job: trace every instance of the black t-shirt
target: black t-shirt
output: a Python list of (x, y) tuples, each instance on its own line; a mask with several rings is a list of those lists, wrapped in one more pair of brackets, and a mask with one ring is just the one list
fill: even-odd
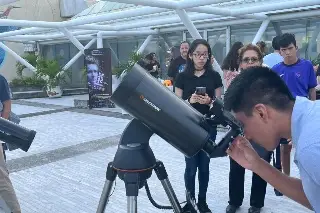
[[(179, 88), (183, 90), (182, 99), (186, 100), (191, 97), (192, 94), (196, 92), (196, 87), (206, 87), (206, 92), (212, 99), (215, 95), (215, 89), (216, 89), (223, 86), (221, 78), (218, 72), (214, 71), (206, 71), (199, 77), (190, 74), (186, 72), (179, 73), (176, 78), (175, 85), (175, 87)], [(200, 112), (200, 113), (205, 114), (208, 112), (210, 106), (202, 104), (196, 103), (195, 104), (191, 104), (194, 108)]]
[(11, 92), (7, 81), (1, 74), (0, 76), (0, 99), (1, 103), (2, 103), (11, 99)]
[(173, 61), (172, 60), (168, 69), (168, 76), (174, 78), (172, 79), (176, 80), (177, 74), (183, 72), (184, 69), (186, 64), (186, 60), (180, 56), (176, 58)]
[(316, 73), (316, 76), (320, 76), (320, 64)]

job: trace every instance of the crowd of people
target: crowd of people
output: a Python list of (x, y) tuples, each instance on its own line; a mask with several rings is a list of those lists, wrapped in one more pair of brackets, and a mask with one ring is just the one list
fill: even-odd
[[(168, 70), (169, 79), (173, 82), (175, 94), (187, 102), (202, 114), (206, 114), (213, 99), (221, 98), (223, 89), (225, 93), (225, 106), (236, 114), (236, 118), (243, 123), (245, 137), (239, 137), (228, 151), (230, 158), (229, 183), (229, 200), (226, 209), (226, 213), (235, 213), (242, 204), (244, 197), (244, 181), (245, 169), (253, 170), (249, 213), (259, 213), (264, 206), (267, 182), (274, 186), (276, 196), (287, 196), (307, 207), (316, 211), (320, 211), (319, 204), (316, 200), (319, 193), (320, 181), (319, 169), (313, 162), (307, 166), (301, 164), (310, 162), (305, 157), (300, 163), (297, 155), (306, 156), (313, 146), (315, 151), (320, 143), (306, 141), (299, 137), (299, 132), (304, 132), (299, 124), (308, 125), (306, 120), (291, 121), (291, 127), (296, 129), (290, 129), (287, 123), (276, 118), (267, 117), (277, 113), (287, 116), (287, 110), (295, 111), (305, 117), (309, 117), (307, 108), (305, 113), (299, 111), (303, 103), (310, 107), (309, 112), (316, 113), (314, 108), (319, 107), (319, 102), (313, 102), (316, 98), (317, 75), (320, 75), (319, 66), (313, 66), (311, 62), (298, 57), (298, 49), (294, 35), (287, 33), (273, 38), (272, 45), (274, 52), (266, 55), (266, 43), (262, 41), (255, 44), (244, 44), (240, 42), (235, 42), (222, 63), (222, 74), (213, 68), (213, 57), (210, 46), (206, 40), (196, 39), (190, 44), (184, 41), (180, 45), (180, 56), (172, 60)], [(201, 213), (212, 212), (209, 208), (206, 194), (209, 182), (209, 167), (210, 159), (201, 151), (197, 155), (185, 159), (185, 186), (190, 195), (197, 201), (197, 207)], [(302, 176), (302, 181), (290, 177), (290, 160), (292, 145), (296, 148), (295, 160)], [(253, 107), (257, 107), (257, 116), (261, 115), (260, 120), (270, 123), (255, 127), (260, 124), (250, 123)], [(269, 165), (273, 158), (272, 169), (268, 167), (265, 172), (252, 167), (253, 162), (251, 157), (263, 166)], [(192, 204), (188, 203), (183, 207), (183, 212), (194, 212)], [(199, 186), (198, 198), (196, 200), (195, 183), (197, 170)], [(200, 94), (196, 93), (196, 87), (206, 87), (206, 94)], [(270, 129), (272, 123), (275, 128), (282, 125), (289, 129)], [(216, 131), (211, 133), (213, 141), (216, 136)], [(279, 181), (272, 178), (279, 176)], [(288, 191), (291, 186), (293, 191)], [(262, 133), (259, 137), (259, 129)], [(260, 128), (265, 125), (265, 129)], [(275, 125), (276, 120), (279, 124)]]
[[(266, 43), (250, 44), (235, 42), (219, 68), (214, 67), (214, 59), (210, 46), (205, 39), (196, 39), (190, 44), (185, 41), (180, 44), (180, 56), (172, 60), (168, 70), (168, 75), (174, 86), (174, 93), (202, 114), (208, 113), (211, 103), (217, 98), (224, 98), (224, 107), (235, 115), (236, 119), (242, 123), (244, 135), (236, 138), (227, 151), (230, 158), (229, 179), (229, 200), (226, 204), (226, 213), (235, 213), (243, 203), (244, 197), (244, 179), (246, 169), (253, 171), (250, 199), (250, 207), (247, 213), (259, 213), (264, 206), (267, 183), (271, 184), (275, 189), (275, 195), (280, 196), (284, 195), (316, 212), (320, 212), (320, 169), (319, 165), (320, 157), (320, 131), (318, 131), (320, 119), (320, 101), (316, 101), (317, 76), (320, 76), (320, 67), (312, 65), (310, 61), (298, 57), (298, 49), (294, 34), (287, 33), (273, 38), (272, 45), (274, 52), (266, 55)], [(207, 191), (210, 177), (210, 158), (201, 150), (195, 156), (185, 159), (185, 168), (184, 181), (188, 195), (197, 201), (197, 207), (201, 213), (211, 213), (208, 203)], [(5, 166), (5, 159), (0, 145), (0, 194), (13, 213), (21, 212), (19, 204)], [(2, 106), (1, 117), (10, 120), (11, 106), (11, 93), (7, 82), (4, 77), (0, 75), (0, 98)], [(155, 53), (150, 53), (137, 63), (143, 67), (153, 76), (158, 78), (161, 71), (160, 66)], [(301, 180), (290, 176), (290, 159), (292, 147), (295, 148), (295, 162), (300, 172)], [(88, 69), (88, 85), (94, 85), (97, 81), (97, 66), (89, 64)], [(191, 213), (195, 212), (194, 208), (188, 201), (183, 208), (183, 213)], [(197, 171), (198, 175), (199, 189), (197, 199), (195, 183)], [(211, 133), (211, 139), (215, 141), (217, 133), (215, 128)], [(198, 87), (205, 88), (205, 92), (201, 93), (196, 92)], [(269, 165), (274, 152), (273, 165)]]

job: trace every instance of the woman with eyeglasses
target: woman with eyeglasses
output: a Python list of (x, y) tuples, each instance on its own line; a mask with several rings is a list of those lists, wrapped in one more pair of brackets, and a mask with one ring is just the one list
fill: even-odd
[[(219, 74), (213, 70), (211, 62), (211, 49), (207, 41), (203, 39), (197, 39), (192, 42), (188, 52), (185, 70), (178, 74), (175, 83), (175, 94), (179, 97), (186, 101), (200, 113), (205, 114), (209, 112), (209, 106), (215, 97), (221, 97), (222, 80)], [(198, 169), (199, 190), (197, 206), (201, 213), (211, 213), (206, 201), (206, 197), (209, 180), (209, 167), (210, 159), (205, 152), (201, 151), (191, 158), (185, 158), (186, 165), (184, 178), (185, 182), (185, 186), (191, 197), (195, 200), (195, 178)], [(189, 203), (187, 203), (182, 212), (188, 212), (193, 213), (194, 211)], [(217, 130), (213, 129), (211, 133), (212, 140), (215, 141)]]
[[(235, 213), (242, 204), (244, 197), (245, 168), (241, 167), (240, 165), (230, 158), (229, 186), (229, 204), (226, 209), (226, 213)], [(250, 207), (247, 213), (260, 213), (261, 209), (264, 205), (267, 183), (260, 177), (253, 172), (252, 180), (250, 202)], [(243, 47), (239, 50), (239, 66), (240, 72), (244, 72), (248, 68), (256, 66), (262, 66), (263, 56), (258, 46), (250, 44)], [(260, 157), (269, 162), (270, 162), (272, 152), (268, 152), (263, 148), (252, 142), (253, 146), (260, 156)]]

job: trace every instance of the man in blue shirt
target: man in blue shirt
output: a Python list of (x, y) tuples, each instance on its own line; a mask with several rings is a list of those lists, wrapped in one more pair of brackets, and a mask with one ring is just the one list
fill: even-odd
[[(8, 171), (6, 167), (5, 159), (2, 145), (0, 145), (0, 196), (5, 202), (7, 206), (11, 211), (9, 212), (17, 213), (21, 213), (20, 205), (16, 196), (15, 191), (11, 182)], [(5, 119), (8, 119), (11, 111), (11, 92), (7, 81), (1, 74), (0, 77), (0, 100), (3, 107), (2, 111), (0, 116)]]
[(280, 54), (280, 48), (279, 44), (280, 36), (277, 36), (273, 38), (272, 42), (272, 46), (274, 50), (274, 52), (267, 55), (263, 58), (263, 64), (267, 65), (270, 69), (271, 68), (276, 65), (282, 62), (283, 62), (283, 58)]
[[(293, 97), (300, 96), (309, 98), (311, 100), (316, 100), (316, 92), (315, 88), (317, 84), (316, 78), (312, 63), (308, 60), (297, 58), (297, 52), (298, 48), (296, 44), (296, 40), (294, 34), (285, 33), (280, 37), (279, 41), (280, 53), (285, 61), (274, 66), (273, 66), (272, 70), (274, 71), (281, 77), (288, 87), (293, 96)], [(292, 148), (292, 144), (285, 144), (286, 140), (282, 139), (281, 154), (282, 169), (285, 174), (290, 175), (290, 153)]]
[[(242, 123), (245, 137), (239, 136), (234, 140), (227, 151), (230, 157), (245, 168), (251, 170), (277, 189), (287, 197), (316, 212), (320, 213), (320, 146), (320, 101), (311, 101), (304, 97), (298, 97), (294, 98), (286, 85), (276, 73), (265, 67), (252, 67), (241, 73), (233, 80), (226, 93), (224, 99), (224, 106), (226, 110), (232, 111), (238, 121)], [(252, 147), (248, 140), (254, 141), (266, 149), (270, 151), (274, 150), (279, 144), (280, 138), (291, 138), (296, 150), (294, 160), (299, 170), (301, 179), (290, 177), (276, 169), (267, 162), (259, 157)]]
[(283, 63), (280, 63), (272, 67), (272, 70), (276, 72), (284, 81), (287, 85), (289, 89), (294, 97), (298, 96), (307, 97), (311, 100), (316, 100), (316, 92), (315, 88), (317, 84), (316, 78), (312, 63), (308, 60), (297, 58), (297, 49), (295, 35), (287, 33), (282, 35), (279, 41), (280, 50), (280, 54), (282, 55), (284, 59)]

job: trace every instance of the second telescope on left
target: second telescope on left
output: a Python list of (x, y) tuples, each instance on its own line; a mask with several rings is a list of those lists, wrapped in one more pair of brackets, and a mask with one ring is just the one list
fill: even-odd
[(35, 137), (37, 131), (31, 130), (14, 123), (3, 118), (0, 118), (0, 141), (2, 141), (16, 146), (22, 150), (26, 152), (28, 151)]

